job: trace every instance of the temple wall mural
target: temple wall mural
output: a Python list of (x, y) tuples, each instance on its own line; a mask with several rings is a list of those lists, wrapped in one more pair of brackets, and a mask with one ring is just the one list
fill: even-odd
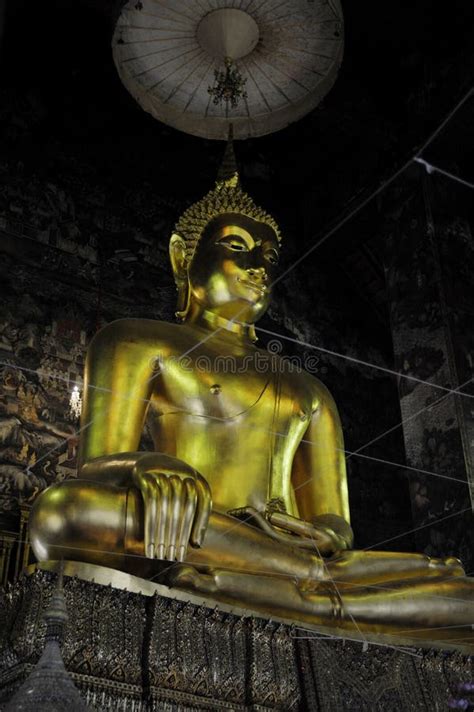
[[(466, 321), (472, 313), (472, 277), (467, 267), (472, 261), (472, 238), (468, 221), (463, 216), (462, 205), (457, 205), (452, 189), (433, 184), (423, 178), (403, 206), (387, 239), (387, 273), (396, 369), (413, 378), (400, 380), (399, 385), (407, 463), (414, 470), (410, 475), (412, 509), (418, 547), (430, 555), (450, 554), (462, 557), (469, 571), (472, 567), (473, 533), (470, 525), (472, 476), (472, 409), (470, 405), (472, 394), (472, 335)], [(450, 393), (448, 389), (457, 389), (471, 395), (460, 397)], [(457, 206), (458, 216), (452, 214), (453, 204)], [(436, 388), (413, 379), (435, 384)]]

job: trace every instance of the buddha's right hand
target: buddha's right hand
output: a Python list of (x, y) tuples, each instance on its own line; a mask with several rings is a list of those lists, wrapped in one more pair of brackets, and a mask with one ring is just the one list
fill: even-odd
[(133, 484), (138, 488), (143, 498), (144, 512), (144, 538), (145, 554), (149, 558), (184, 561), (189, 544), (198, 548), (202, 545), (212, 506), (211, 492), (208, 484), (198, 472), (181, 460), (159, 453), (144, 453), (136, 462), (132, 471)]

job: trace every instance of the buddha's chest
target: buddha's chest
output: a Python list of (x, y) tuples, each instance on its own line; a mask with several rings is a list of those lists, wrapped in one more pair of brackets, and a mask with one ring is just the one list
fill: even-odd
[(161, 387), (157, 388), (156, 401), (161, 413), (165, 415), (170, 412), (181, 411), (185, 414), (227, 419), (231, 419), (258, 406), (263, 418), (272, 408), (274, 389), (274, 374), (264, 367), (260, 373), (246, 356), (227, 354), (216, 354), (212, 352), (202, 352), (194, 356), (183, 357), (164, 365), (161, 381)]
[(153, 404), (154, 415), (149, 421), (153, 438), (157, 448), (189, 463), (205, 477), (210, 484), (215, 505), (225, 511), (248, 503), (261, 509), (273, 496), (284, 497), (287, 508), (291, 505), (288, 490), (292, 459), (311, 417), (311, 398), (306, 382), (299, 374), (285, 373), (280, 364), (270, 360), (267, 356), (225, 354), (202, 350), (193, 358), (171, 359), (163, 364), (162, 372), (157, 380)]
[(201, 347), (194, 353), (169, 359), (162, 364), (162, 371), (157, 382), (154, 400), (155, 406), (162, 416), (176, 412), (224, 421), (234, 420), (246, 415), (269, 426), (278, 424), (283, 427), (286, 422), (295, 419), (301, 423), (311, 415), (311, 404), (296, 374), (287, 374), (268, 354), (259, 352), (242, 353), (224, 352)]

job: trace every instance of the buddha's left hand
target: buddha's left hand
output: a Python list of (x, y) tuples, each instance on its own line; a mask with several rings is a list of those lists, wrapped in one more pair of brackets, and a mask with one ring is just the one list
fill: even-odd
[(329, 556), (338, 551), (350, 549), (353, 543), (353, 533), (351, 527), (342, 517), (332, 514), (328, 514), (316, 516), (309, 522), (299, 519), (280, 511), (274, 511), (269, 514), (269, 520), (271, 524), (299, 536), (300, 541), (295, 537), (293, 545), (300, 545), (308, 548), (309, 539), (319, 554)]

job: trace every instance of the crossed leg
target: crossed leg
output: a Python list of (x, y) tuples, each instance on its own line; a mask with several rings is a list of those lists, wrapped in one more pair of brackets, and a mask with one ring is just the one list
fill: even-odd
[(341, 552), (326, 560), (308, 550), (282, 544), (258, 529), (223, 513), (212, 511), (202, 549), (189, 548), (185, 566), (144, 557), (142, 502), (138, 491), (90, 481), (73, 480), (56, 485), (43, 493), (35, 505), (31, 519), (31, 536), (34, 552), (39, 560), (63, 558), (99, 564), (127, 571), (144, 578), (154, 577), (163, 571), (170, 585), (208, 595), (218, 600), (300, 622), (352, 626), (354, 618), (364, 629), (376, 631), (444, 626), (470, 626), (474, 621), (474, 579), (465, 578), (458, 560), (435, 560), (419, 554), (353, 551)]

